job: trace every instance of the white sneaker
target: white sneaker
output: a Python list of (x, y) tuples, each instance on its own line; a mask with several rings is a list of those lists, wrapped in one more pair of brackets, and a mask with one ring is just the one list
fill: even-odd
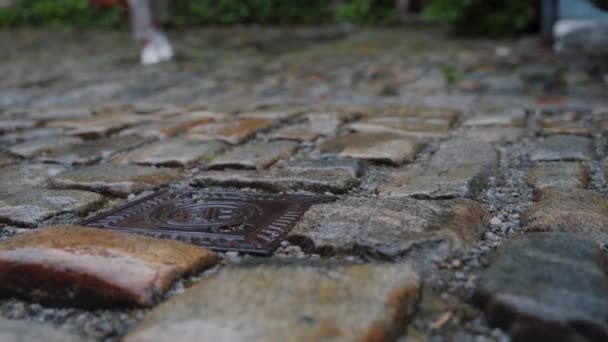
[(153, 35), (151, 41), (155, 46), (159, 55), (161, 60), (166, 61), (171, 60), (173, 56), (173, 49), (168, 39), (164, 33), (160, 31), (156, 31)]
[(142, 65), (151, 65), (156, 64), (162, 61), (162, 59), (157, 48), (151, 39), (144, 44), (141, 50), (141, 54), (140, 59)]

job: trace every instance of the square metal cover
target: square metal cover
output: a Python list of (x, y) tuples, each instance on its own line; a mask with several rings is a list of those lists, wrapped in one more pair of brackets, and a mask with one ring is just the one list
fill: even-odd
[(283, 194), (249, 193), (229, 191), (164, 190), (129, 203), (84, 221), (85, 226), (109, 229), (117, 231), (145, 234), (161, 238), (170, 238), (207, 247), (216, 250), (230, 250), (263, 254), (269, 254), (273, 252), (294, 225), (312, 204), (334, 201), (335, 197), (325, 196), (291, 195)]

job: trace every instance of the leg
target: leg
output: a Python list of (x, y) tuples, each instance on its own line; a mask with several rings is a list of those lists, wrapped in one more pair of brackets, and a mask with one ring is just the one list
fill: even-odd
[(160, 26), (168, 20), (169, 10), (169, 0), (151, 0), (152, 21), (156, 28), (152, 39), (155, 45), (160, 56), (161, 60), (170, 60), (173, 56), (173, 50), (169, 41), (165, 34), (161, 31)]
[(133, 30), (134, 38), (138, 41), (143, 42), (141, 41), (149, 40), (152, 35), (154, 29), (153, 22), (152, 13), (150, 5), (149, 0), (128, 0), (130, 10), (131, 22)]

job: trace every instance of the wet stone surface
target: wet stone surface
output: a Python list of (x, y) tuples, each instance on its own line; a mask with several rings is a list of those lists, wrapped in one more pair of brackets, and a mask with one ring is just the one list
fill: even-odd
[(605, 295), (608, 290), (608, 276), (605, 267), (607, 261), (606, 254), (593, 243), (577, 235), (565, 233), (531, 233), (516, 237), (506, 242), (499, 248), (490, 267), (482, 273), (477, 290), (477, 301), (488, 315), (491, 322), (506, 329), (515, 340), (549, 339), (559, 341), (600, 341), (608, 338), (608, 301)]
[(146, 306), (154, 304), (170, 286), (172, 282), (182, 275), (212, 267), (219, 261), (215, 253), (196, 247), (169, 240), (164, 240), (98, 229), (73, 226), (60, 226), (41, 229), (0, 242), (0, 293), (15, 295), (39, 302), (77, 307)]
[(129, 342), (144, 341), (163, 341), (170, 338), (176, 341), (221, 340), (277, 341), (305, 341), (325, 339), (374, 341), (391, 340), (398, 336), (406, 321), (410, 319), (420, 295), (420, 278), (408, 264), (374, 264), (358, 265), (287, 260), (283, 261), (250, 262), (221, 270), (213, 279), (198, 284), (152, 311), (124, 340)]

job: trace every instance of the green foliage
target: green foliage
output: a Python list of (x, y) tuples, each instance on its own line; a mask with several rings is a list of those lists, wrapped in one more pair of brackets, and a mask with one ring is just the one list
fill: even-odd
[(394, 1), (362, 0), (344, 0), (339, 7), (335, 15), (338, 21), (342, 21), (369, 24), (391, 24), (398, 21), (398, 14), (394, 6)]
[(442, 73), (444, 77), (444, 78), (448, 84), (452, 84), (461, 81), (463, 77), (462, 75), (454, 66), (450, 65), (446, 65), (442, 66)]
[(260, 24), (288, 24), (315, 23), (327, 21), (331, 19), (332, 14), (326, 0), (292, 0), (288, 1), (280, 0), (200, 0), (196, 1), (186, 0), (177, 0), (173, 2), (172, 13), (172, 20), (177, 24), (220, 25), (243, 24), (255, 23)]
[[(367, 24), (390, 23), (396, 21), (397, 16), (394, 6), (393, 0), (342, 0), (337, 8), (332, 8), (330, 0), (172, 0), (171, 5), (171, 23), (178, 26), (189, 25), (222, 25), (245, 24), (279, 25), (292, 24), (310, 24), (343, 21)], [(23, 26), (110, 27), (117, 26), (124, 22), (121, 10), (117, 8), (101, 10), (92, 9), (89, 4), (89, 0), (14, 0), (14, 4), (7, 8), (0, 8), (0, 26)]]
[(512, 36), (528, 29), (535, 19), (535, 6), (533, 1), (525, 0), (432, 0), (425, 10), (424, 14), (428, 19), (441, 22), (446, 22), (452, 25), (457, 32), (468, 34), (476, 34), (487, 35), (497, 37)]
[(13, 0), (13, 6), (5, 8), (0, 8), (0, 26), (44, 26), (59, 27), (63, 26), (80, 27), (91, 26), (94, 22), (94, 26), (105, 27), (110, 27), (118, 25), (121, 21), (122, 14), (120, 9), (116, 8), (109, 10), (95, 10), (90, 7), (88, 0), (50, 0), (46, 1), (38, 0)]

